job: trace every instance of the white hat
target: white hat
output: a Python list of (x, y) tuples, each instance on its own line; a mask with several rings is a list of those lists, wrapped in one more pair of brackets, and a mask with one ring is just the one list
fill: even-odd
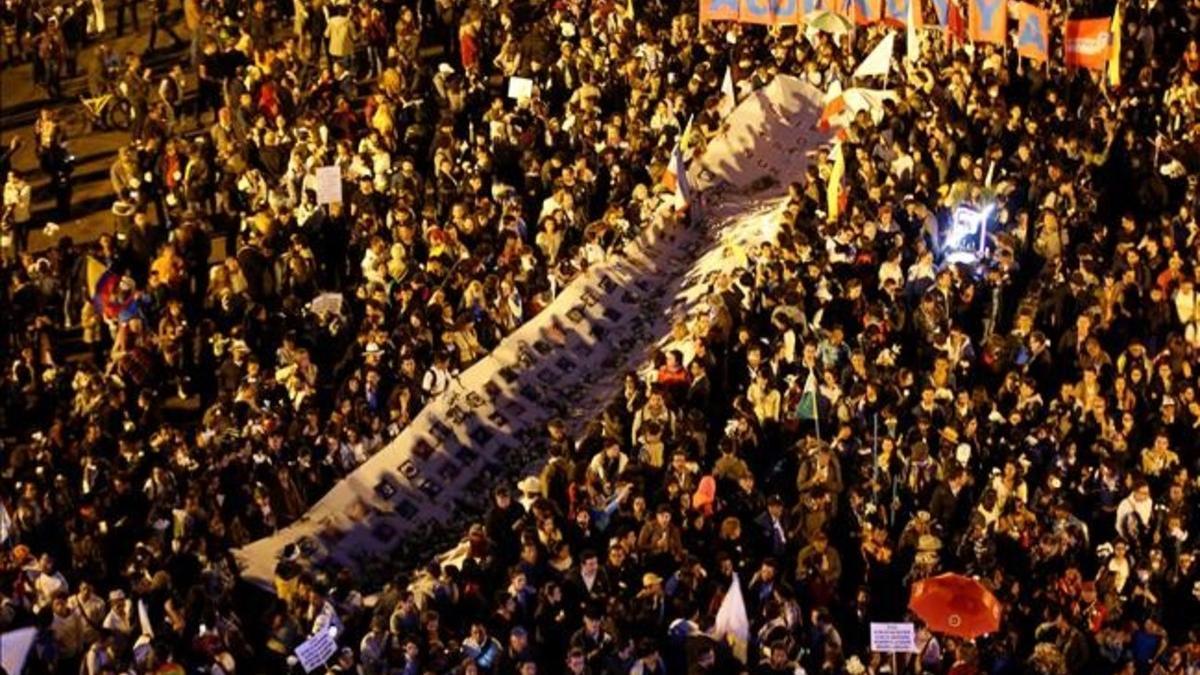
[(517, 486), (519, 491), (526, 494), (535, 494), (540, 495), (542, 491), (542, 483), (539, 477), (535, 476), (528, 476), (519, 481)]

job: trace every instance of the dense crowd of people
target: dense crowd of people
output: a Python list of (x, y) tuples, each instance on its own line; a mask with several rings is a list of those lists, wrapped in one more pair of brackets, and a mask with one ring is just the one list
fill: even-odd
[[(789, 189), (778, 236), (714, 283), (702, 306), (675, 320), (674, 343), (575, 436), (557, 419), (546, 428), (542, 473), (495, 489), (492, 510), (466, 533), (469, 555), (459, 564), (407, 559), (380, 589), (350, 571), (313, 572), (284, 556), (269, 603), (240, 585), (230, 550), (283, 528), (408, 424), (421, 407), (586, 269), (661, 215), (659, 178), (690, 117), (693, 154), (722, 129), (720, 79), (729, 65), (742, 94), (791, 73), (824, 90), (849, 74), (889, 26), (861, 27), (846, 35), (697, 21), (695, 3), (429, 3), (184, 1), (179, 17), (166, 2), (151, 3), (151, 25), (189, 46), (163, 73), (100, 42), (84, 65), (92, 91), (118, 91), (131, 110), (130, 142), (112, 164), (115, 230), (86, 245), (65, 237), (49, 250), (29, 251), (28, 177), (5, 168), (4, 310), (0, 324), (0, 631), (36, 626), (29, 673), (294, 672), (298, 644), (334, 626), (341, 649), (326, 663), (329, 672), (644, 675), (655, 673), (1171, 673), (1200, 673), (1200, 489), (1197, 261), (1200, 154), (1200, 4), (1196, 0), (1126, 4), (1122, 87), (1107, 87), (1090, 73), (1023, 61), (1014, 50), (958, 44), (928, 30), (919, 62), (898, 66), (888, 83), (898, 96), (878, 117), (860, 113), (844, 130), (846, 209), (826, 217), (830, 154), (821, 150), (804, 176), (777, 176)], [(919, 630), (919, 653), (893, 661), (868, 649), (868, 622), (912, 620), (906, 605), (912, 583), (946, 570), (982, 578), (1006, 607), (1000, 631), (971, 642)], [(940, 244), (947, 213), (960, 205), (996, 206), (988, 257), (980, 264), (947, 264)], [(8, 0), (2, 12), (7, 60), (33, 55), (51, 96), (71, 67), (49, 67), (29, 46), (34, 18), (85, 10)], [(736, 573), (754, 632), (745, 662), (705, 634)], [(67, 145), (54, 113), (44, 112), (34, 139), (44, 170)], [(1112, 13), (1100, 0), (1051, 3), (1054, 19)], [(318, 199), (318, 168), (339, 167), (343, 200)], [(506, 98), (510, 76), (534, 79), (533, 98)], [(801, 409), (809, 376), (819, 384), (815, 418)], [(118, 32), (128, 11), (137, 27), (136, 1), (119, 0)], [(32, 36), (63, 29), (68, 19), (40, 23)]]

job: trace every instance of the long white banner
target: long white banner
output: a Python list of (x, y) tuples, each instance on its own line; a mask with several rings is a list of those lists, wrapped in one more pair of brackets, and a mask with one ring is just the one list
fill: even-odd
[[(619, 388), (624, 375), (645, 362), (652, 347), (667, 334), (674, 318), (684, 316), (703, 299), (718, 273), (747, 265), (745, 252), (759, 241), (772, 237), (778, 223), (771, 197), (778, 196), (779, 187), (802, 177), (807, 151), (826, 139), (813, 128), (820, 114), (821, 92), (792, 78), (780, 78), (738, 107), (728, 118), (730, 131), (767, 125), (774, 136), (724, 133), (712, 141), (699, 163), (696, 186), (710, 190), (710, 206), (705, 223), (697, 228), (665, 221), (651, 226), (613, 259), (593, 267), (565, 288), (555, 301), (458, 378), (448, 392), (428, 404), (414, 421), (395, 439), (338, 484), (305, 515), (287, 528), (235, 551), (244, 578), (269, 589), (280, 551), (294, 543), (306, 564), (346, 564), (368, 578), (385, 579), (397, 560), (425, 560), (457, 543), (468, 523), (486, 511), (492, 486), (515, 477), (539, 462), (544, 424), (553, 417), (563, 418), (573, 430), (594, 416)], [(779, 174), (774, 188), (748, 198), (733, 193), (769, 174)], [(731, 162), (721, 163), (714, 144), (721, 143)], [(765, 120), (778, 113), (786, 124)]]

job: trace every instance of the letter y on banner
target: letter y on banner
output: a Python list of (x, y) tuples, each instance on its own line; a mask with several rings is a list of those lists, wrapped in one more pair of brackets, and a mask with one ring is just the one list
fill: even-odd
[(968, 37), (974, 42), (989, 42), (1004, 45), (1007, 27), (1007, 9), (1006, 0), (968, 0)]

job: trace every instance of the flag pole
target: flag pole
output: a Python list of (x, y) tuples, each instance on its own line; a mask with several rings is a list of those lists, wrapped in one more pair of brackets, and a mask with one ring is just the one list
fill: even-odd
[(815, 431), (818, 442), (821, 442), (820, 423), (820, 398), (819, 383), (816, 382), (814, 377), (814, 384), (813, 401), (814, 413)]
[(872, 469), (873, 473), (872, 478), (872, 484), (873, 501), (877, 501), (878, 495), (878, 483), (877, 483), (879, 471), (878, 458), (878, 414), (876, 411), (873, 415), (873, 429), (872, 452)]

